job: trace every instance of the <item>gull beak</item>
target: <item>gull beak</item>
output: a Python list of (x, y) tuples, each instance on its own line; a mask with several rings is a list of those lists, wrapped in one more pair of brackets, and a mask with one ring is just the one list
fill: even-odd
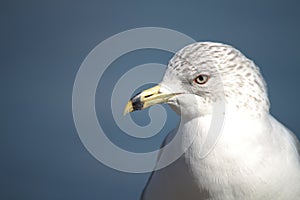
[(124, 110), (124, 115), (126, 115), (126, 114), (137, 110), (141, 110), (156, 104), (166, 103), (170, 98), (179, 94), (181, 93), (170, 93), (162, 92), (160, 91), (161, 87), (160, 84), (149, 89), (143, 91), (132, 98), (128, 102)]

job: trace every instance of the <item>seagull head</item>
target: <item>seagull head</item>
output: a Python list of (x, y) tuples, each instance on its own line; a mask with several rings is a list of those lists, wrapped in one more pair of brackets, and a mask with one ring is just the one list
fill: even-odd
[(124, 114), (138, 110), (141, 110), (156, 104), (165, 103), (182, 116), (196, 117), (211, 114), (216, 106), (224, 105), (227, 107), (245, 111), (245, 110), (256, 113), (264, 113), (269, 111), (269, 103), (265, 81), (262, 77), (259, 69), (253, 62), (232, 46), (220, 43), (208, 42), (197, 42), (189, 45), (178, 51), (170, 61), (162, 81), (154, 87), (143, 91), (132, 98), (125, 107)]

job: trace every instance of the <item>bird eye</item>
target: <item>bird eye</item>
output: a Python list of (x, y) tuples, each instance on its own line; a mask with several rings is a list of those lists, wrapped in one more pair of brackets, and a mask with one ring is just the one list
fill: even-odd
[(208, 81), (209, 77), (208, 75), (204, 75), (202, 74), (198, 76), (193, 80), (198, 84), (202, 84), (201, 85), (206, 83)]

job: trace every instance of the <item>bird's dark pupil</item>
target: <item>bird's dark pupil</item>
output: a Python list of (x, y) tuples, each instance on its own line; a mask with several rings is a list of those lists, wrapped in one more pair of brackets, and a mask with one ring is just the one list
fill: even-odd
[(199, 76), (198, 79), (199, 77), (199, 81), (203, 81), (204, 80), (203, 76)]

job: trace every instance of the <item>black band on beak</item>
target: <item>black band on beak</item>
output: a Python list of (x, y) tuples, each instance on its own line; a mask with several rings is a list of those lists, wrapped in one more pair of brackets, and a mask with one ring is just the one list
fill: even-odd
[(143, 110), (142, 109), (144, 105), (144, 102), (141, 101), (141, 97), (139, 93), (138, 95), (137, 95), (131, 99), (133, 111), (139, 110)]

